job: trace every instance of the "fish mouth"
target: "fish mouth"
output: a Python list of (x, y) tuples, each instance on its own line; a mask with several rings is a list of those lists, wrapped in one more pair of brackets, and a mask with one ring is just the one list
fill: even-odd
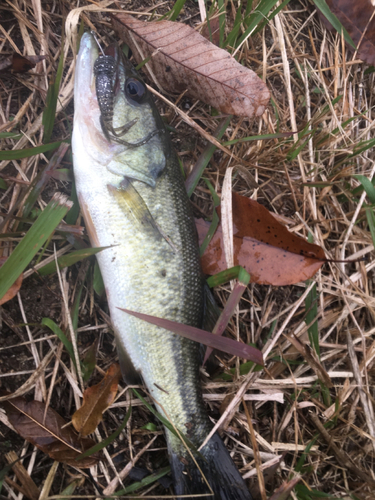
[(78, 109), (82, 107), (86, 107), (88, 102), (92, 101), (92, 105), (96, 101), (96, 97), (94, 75), (94, 64), (99, 55), (99, 51), (98, 46), (93, 36), (89, 33), (84, 33), (80, 42), (80, 47), (76, 62), (74, 94), (75, 98), (75, 107)]

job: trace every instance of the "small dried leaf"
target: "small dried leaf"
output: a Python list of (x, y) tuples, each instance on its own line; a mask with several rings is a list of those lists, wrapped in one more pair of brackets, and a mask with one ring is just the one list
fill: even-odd
[(25, 439), (47, 454), (54, 460), (68, 464), (80, 468), (88, 468), (98, 463), (98, 455), (93, 455), (77, 462), (76, 459), (81, 453), (95, 445), (93, 440), (85, 438), (80, 439), (71, 427), (65, 427), (68, 423), (55, 411), (49, 407), (47, 409), (44, 403), (37, 401), (28, 401), (21, 397), (17, 397), (1, 402), (5, 410), (9, 421), (17, 432)]
[[(232, 204), (234, 232), (234, 265), (242, 265), (251, 276), (251, 282), (281, 286), (293, 284), (309, 279), (318, 271), (325, 261), (325, 255), (323, 249), (317, 245), (312, 244), (288, 231), (286, 227), (279, 223), (265, 207), (254, 201), (233, 192)], [(202, 257), (202, 265), (204, 273), (213, 275), (226, 269), (226, 264), (224, 255), (222, 230), (220, 225)], [(210, 225), (199, 218), (196, 222), (200, 243), (202, 243)]]
[[(327, 4), (332, 12), (333, 12), (347, 31), (358, 49), (357, 54), (358, 57), (369, 64), (375, 65), (375, 16), (371, 19), (374, 12), (375, 8), (371, 0), (327, 0)], [(332, 30), (334, 26), (319, 12), (321, 19), (328, 29)], [(352, 51), (355, 50), (347, 43), (347, 48)]]
[(250, 117), (262, 115), (269, 100), (270, 94), (264, 82), (251, 70), (241, 65), (226, 51), (217, 47), (186, 24), (168, 21), (153, 22), (149, 23), (138, 20), (127, 14), (121, 13), (113, 17), (113, 26), (119, 37), (129, 45), (138, 63), (151, 56), (151, 60), (144, 66), (151, 76), (155, 75), (158, 84), (166, 91), (177, 93), (187, 90), (187, 94), (203, 101), (213, 106), (224, 113)]
[(111, 405), (115, 398), (118, 388), (118, 384), (121, 377), (121, 372), (119, 364), (112, 364), (108, 370), (104, 378), (100, 383), (85, 390), (83, 397), (83, 404), (81, 408), (75, 412), (72, 418), (72, 422), (75, 428), (81, 435), (86, 436), (94, 431), (102, 419), (103, 412)]
[(283, 482), (281, 486), (276, 490), (270, 498), (269, 500), (287, 500), (290, 498), (290, 494), (295, 487), (301, 479), (301, 477), (298, 473), (294, 478), (287, 482)]
[(38, 62), (44, 60), (46, 56), (23, 56), (15, 52), (11, 56), (1, 60), (0, 63), (0, 70), (15, 73), (24, 73), (34, 68)]
[[(0, 300), (0, 305), (2, 305), (8, 301), (15, 297), (19, 290), (20, 290), (23, 279), (23, 272), (16, 280), (14, 284), (10, 287), (3, 297)], [(0, 267), (2, 266), (7, 259), (7, 257), (0, 257)]]

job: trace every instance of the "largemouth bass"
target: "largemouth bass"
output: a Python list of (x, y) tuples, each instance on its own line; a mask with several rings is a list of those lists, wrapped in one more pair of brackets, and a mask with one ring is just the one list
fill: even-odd
[[(107, 47), (105, 55), (99, 56), (98, 47), (92, 35), (86, 34), (82, 37), (76, 65), (73, 146), (74, 172), (78, 197), (92, 246), (110, 247), (97, 255), (104, 281), (124, 379), (129, 383), (137, 382), (137, 375), (143, 380), (159, 411), (198, 448), (212, 428), (204, 408), (199, 381), (199, 345), (161, 328), (149, 324), (124, 313), (120, 307), (195, 326), (201, 326), (203, 310), (203, 287), (196, 231), (178, 160), (157, 109), (143, 82), (131, 65), (114, 46)], [(195, 458), (214, 493), (214, 499), (251, 500), (251, 496), (219, 436), (215, 435)], [(166, 428), (166, 435), (176, 495), (210, 493), (209, 489), (182, 441)]]

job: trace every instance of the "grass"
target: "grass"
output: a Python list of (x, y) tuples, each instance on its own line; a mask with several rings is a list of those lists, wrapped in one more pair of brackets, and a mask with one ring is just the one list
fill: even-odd
[[(219, 117), (205, 104), (183, 96), (177, 105), (229, 151), (230, 155), (212, 146), (167, 105), (159, 103), (166, 122), (175, 129), (176, 146), (187, 173), (187, 186), (196, 214), (217, 223), (216, 213), (226, 168), (239, 165), (251, 174), (251, 180), (240, 172), (232, 181), (235, 192), (254, 198), (271, 210), (290, 230), (321, 245), (331, 260), (310, 282), (282, 288), (248, 284), (226, 333), (264, 350), (265, 370), (226, 355), (218, 355), (219, 372), (203, 381), (203, 395), (211, 418), (220, 424), (228, 446), (255, 499), (268, 499), (283, 483), (302, 475), (292, 494), (293, 500), (311, 500), (319, 498), (373, 499), (373, 487), (357, 475), (353, 465), (373, 480), (374, 432), (373, 400), (375, 344), (374, 288), (375, 200), (373, 101), (374, 72), (356, 60), (336, 32), (327, 32), (313, 11), (327, 4), (317, 0), (227, 2), (220, 0), (205, 6), (211, 23), (219, 16), (220, 44), (265, 80), (272, 94), (270, 106), (259, 120)], [(94, 27), (105, 43), (112, 40), (106, 14), (90, 1), (79, 4), (87, 7), (79, 18), (73, 16), (71, 3), (62, 0), (51, 10), (47, 4), (26, 0), (16, 12), (12, 3), (1, 5), (4, 53), (9, 55), (16, 45), (26, 54), (46, 52), (47, 58), (30, 74), (9, 76), (2, 81), (0, 120), (0, 256), (11, 257), (0, 270), (0, 289), (2, 293), (22, 270), (26, 275), (19, 295), (0, 308), (0, 384), (12, 392), (26, 382), (54, 346), (59, 354), (25, 395), (46, 401), (50, 396), (51, 406), (68, 419), (80, 403), (80, 388), (74, 368), (75, 357), (69, 325), (70, 320), (82, 363), (92, 364), (96, 352), (96, 366), (90, 384), (117, 358), (103, 292), (104, 288), (98, 268), (86, 260), (88, 239), (78, 233), (82, 223), (72, 181), (62, 172), (73, 169), (68, 149), (73, 113), (73, 55), (69, 42), (73, 33)], [(159, 484), (157, 478), (169, 473), (165, 442), (147, 399), (125, 387), (97, 430), (101, 441), (113, 436), (95, 477), (104, 490), (120, 471), (124, 471), (123, 484), (118, 483), (113, 493), (155, 495), (158, 499), (172, 492)], [(14, 499), (18, 483), (3, 456), (10, 449), (25, 453), (24, 464), (31, 478), (47, 498), (60, 493), (67, 499), (73, 494), (99, 496), (92, 482), (75, 470), (73, 487), (63, 466), (56, 466), (40, 452), (35, 455), (6, 425), (0, 412), (0, 495)], [(165, 16), (196, 26), (200, 21), (198, 5), (193, 1), (143, 3), (155, 19)], [(51, 211), (50, 201), (56, 190), (70, 197), (75, 204), (65, 217), (65, 232), (55, 230), (66, 212), (59, 207)], [(304, 357), (288, 339), (293, 335), (312, 352), (314, 360), (332, 381), (332, 388), (324, 384), (309, 356)], [(224, 309), (231, 292), (230, 284), (214, 282), (216, 300)], [(129, 477), (129, 460), (147, 473), (144, 479)], [(55, 271), (55, 257), (63, 266), (60, 284)], [(71, 13), (64, 37), (60, 19)], [(352, 339), (355, 364), (349, 354), (347, 335)], [(70, 309), (70, 319), (62, 299), (63, 291)], [(272, 460), (282, 457), (279, 467), (274, 470)], [(123, 420), (130, 406), (129, 420)], [(113, 438), (123, 422), (124, 428)]]

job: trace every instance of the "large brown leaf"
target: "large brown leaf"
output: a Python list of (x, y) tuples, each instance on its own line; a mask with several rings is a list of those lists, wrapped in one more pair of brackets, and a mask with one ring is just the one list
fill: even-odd
[[(254, 201), (233, 192), (232, 202), (234, 238), (234, 265), (240, 265), (246, 269), (251, 276), (251, 282), (280, 286), (294, 284), (312, 277), (320, 268), (326, 259), (323, 249), (317, 245), (312, 244), (290, 232), (286, 227), (279, 223), (265, 207)], [(204, 273), (212, 275), (227, 269), (224, 253), (223, 238), (220, 225), (202, 257), (202, 265)], [(201, 244), (209, 228), (209, 224), (199, 218), (196, 223)]]
[(46, 412), (46, 407), (44, 403), (37, 401), (28, 401), (21, 397), (19, 397), (0, 402), (5, 410), (8, 418), (15, 430), (25, 439), (47, 454), (54, 460), (68, 464), (80, 468), (88, 468), (98, 463), (98, 455), (93, 455), (78, 461), (75, 460), (81, 453), (90, 448), (96, 444), (93, 440), (85, 438), (80, 439), (74, 430), (70, 426), (66, 427), (67, 423), (56, 411), (49, 407)]
[(117, 35), (129, 45), (138, 63), (154, 54), (145, 67), (148, 72), (154, 74), (159, 84), (164, 90), (174, 93), (178, 93), (187, 90), (188, 95), (201, 100), (213, 106), (224, 113), (250, 117), (262, 115), (268, 103), (270, 95), (265, 83), (251, 70), (241, 65), (226, 51), (217, 47), (187, 25), (181, 23), (166, 21), (145, 23), (125, 13), (113, 16), (113, 24)]
[[(372, 19), (370, 23), (369, 22), (374, 12), (374, 7), (371, 0), (327, 0), (327, 4), (331, 10), (345, 27), (358, 49), (357, 56), (364, 61), (371, 65), (375, 65), (375, 15)], [(331, 24), (320, 12), (320, 17), (328, 29), (333, 29)], [(352, 51), (354, 50), (351, 46), (347, 44), (347, 48)], [(362, 42), (358, 45), (362, 37), (363, 36)]]
[(115, 398), (118, 388), (118, 384), (121, 377), (120, 365), (116, 364), (111, 365), (102, 381), (100, 383), (85, 390), (83, 397), (83, 406), (75, 412), (72, 418), (72, 422), (76, 430), (81, 433), (82, 436), (86, 436), (94, 431), (102, 419), (103, 412), (111, 405)]

